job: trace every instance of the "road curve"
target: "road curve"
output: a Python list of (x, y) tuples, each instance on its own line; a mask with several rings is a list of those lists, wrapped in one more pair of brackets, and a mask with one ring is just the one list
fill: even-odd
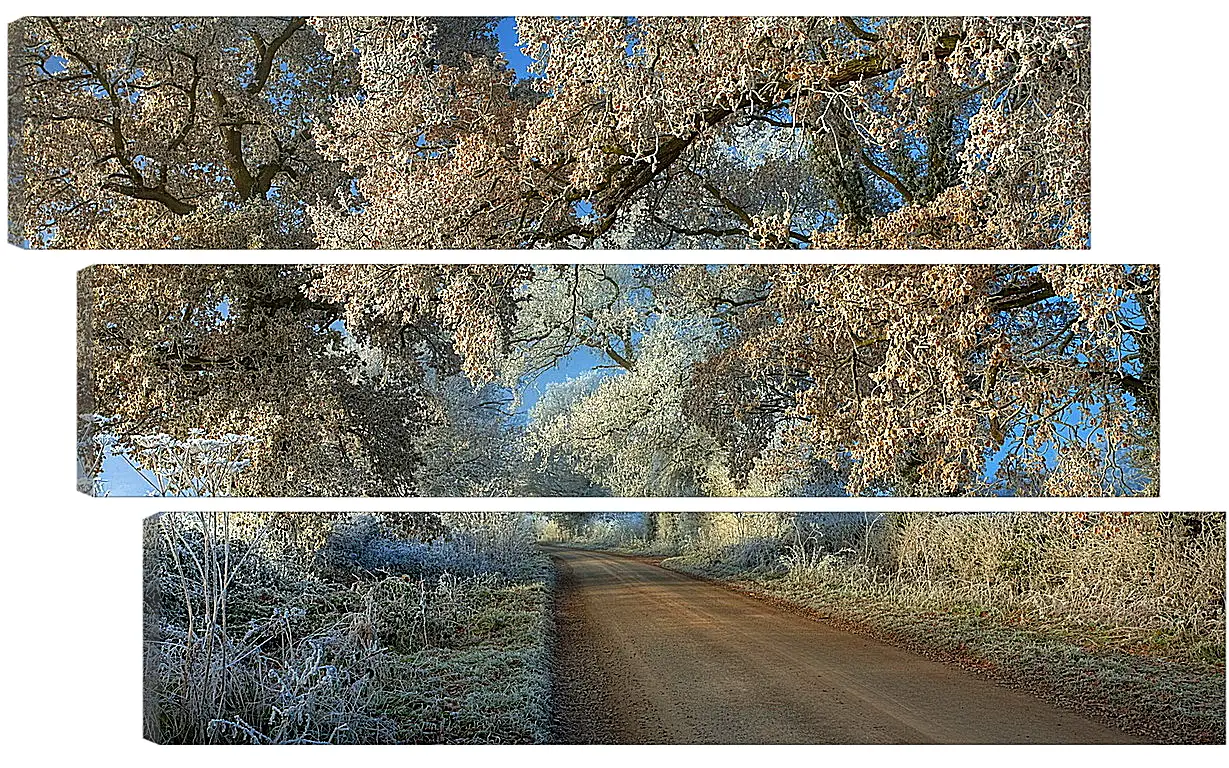
[(550, 547), (548, 551), (559, 572), (558, 637), (553, 740), (565, 743), (1123, 743), (1136, 741), (1132, 736), (1020, 692), (1004, 688), (968, 672), (859, 635), (845, 632), (725, 588), (641, 560), (602, 553)]

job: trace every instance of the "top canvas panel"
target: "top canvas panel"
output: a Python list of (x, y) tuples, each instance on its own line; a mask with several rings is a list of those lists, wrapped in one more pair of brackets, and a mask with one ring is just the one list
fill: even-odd
[(26, 18), (10, 25), (10, 240), (32, 248), (630, 248), (1083, 249), (1090, 243), (1090, 22), (1081, 17), (575, 17), (220, 17), (166, 18)]

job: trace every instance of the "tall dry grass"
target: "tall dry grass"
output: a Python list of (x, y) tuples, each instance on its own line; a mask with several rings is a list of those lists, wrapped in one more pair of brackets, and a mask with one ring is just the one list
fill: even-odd
[(1225, 619), (1225, 516), (1221, 514), (1139, 513), (997, 513), (963, 514), (900, 513), (864, 519), (857, 525), (809, 525), (799, 520), (782, 541), (781, 565), (787, 577), (800, 583), (919, 606), (945, 606), (986, 611), (1022, 623), (1054, 627), (1079, 627), (1097, 632), (1100, 639), (1127, 645), (1138, 643), (1159, 651), (1170, 647), (1214, 659), (1224, 655)]

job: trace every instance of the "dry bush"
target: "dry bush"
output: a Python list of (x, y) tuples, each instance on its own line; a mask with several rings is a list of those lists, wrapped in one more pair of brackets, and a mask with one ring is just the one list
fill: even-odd
[(792, 526), (792, 515), (781, 513), (708, 513), (701, 518), (687, 551), (697, 560), (741, 569), (760, 570), (777, 568), (781, 554), (781, 549)]
[(1225, 515), (1221, 514), (1135, 513), (1007, 513), (951, 514), (898, 513), (865, 526), (860, 537), (825, 536), (822, 528), (788, 548), (783, 561), (792, 579), (872, 596), (889, 597), (912, 605), (972, 607), (1024, 623), (1061, 628), (1091, 628), (1105, 641), (1224, 659)]

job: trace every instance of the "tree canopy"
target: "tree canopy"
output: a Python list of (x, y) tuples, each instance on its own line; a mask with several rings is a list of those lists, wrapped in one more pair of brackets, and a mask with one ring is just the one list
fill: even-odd
[(238, 473), (221, 491), (257, 495), (618, 495), (959, 494), (1090, 495), (1156, 493), (1158, 465), (1160, 270), (1148, 265), (343, 265), (104, 265), (82, 271), (80, 282), (80, 402), (83, 475), (94, 480), (106, 455), (124, 455), (147, 470), (166, 456), (183, 463), (168, 441), (214, 441), (240, 434), (216, 461), (237, 463)]
[(498, 248), (557, 247), (1086, 248), (1090, 237), (1090, 26), (1087, 18), (1011, 17), (526, 17), (516, 19), (517, 45), (534, 62), (525, 78), (510, 70), (490, 18), (366, 17), (47, 17), (15, 21), (10, 56), (10, 237), (18, 243), (51, 248)]

